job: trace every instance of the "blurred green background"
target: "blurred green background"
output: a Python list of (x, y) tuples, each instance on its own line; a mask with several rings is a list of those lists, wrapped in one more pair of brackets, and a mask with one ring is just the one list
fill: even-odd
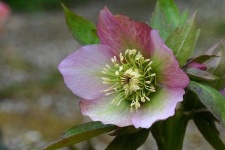
[(50, 11), (54, 10), (54, 11), (59, 9), (61, 8), (60, 5), (61, 2), (67, 5), (69, 5), (74, 6), (75, 4), (78, 5), (81, 3), (84, 3), (89, 1), (87, 0), (80, 1), (78, 0), (2, 0), (9, 4), (13, 10), (27, 12), (35, 12), (43, 10), (50, 10)]
[[(59, 137), (63, 131), (75, 124), (90, 121), (87, 117), (82, 116), (79, 109), (79, 99), (73, 95), (65, 85), (57, 67), (61, 60), (81, 46), (73, 38), (66, 25), (63, 11), (61, 7), (61, 2), (74, 11), (96, 23), (98, 14), (101, 9), (106, 6), (115, 14), (124, 14), (135, 20), (149, 22), (155, 5), (156, 0), (63, 0), (4, 0), (11, 8), (11, 15), (2, 33), (0, 33), (0, 117), (0, 125), (1, 135), (0, 150), (23, 150), (32, 147), (36, 147)], [(196, 49), (196, 55), (205, 51), (221, 39), (225, 39), (225, 0), (212, 1), (208, 0), (176, 0), (181, 11), (188, 9), (190, 14), (198, 9), (197, 25), (201, 30), (201, 34)], [(203, 138), (197, 130), (195, 126), (190, 121), (184, 143), (184, 150), (194, 149), (201, 150), (211, 150), (212, 148)], [(78, 148), (82, 150), (93, 148), (97, 150), (102, 149), (112, 139), (100, 136), (87, 143), (78, 144)], [(154, 139), (150, 136), (145, 145), (140, 148), (140, 150), (152, 149), (156, 149), (156, 145)], [(224, 131), (221, 130), (222, 138), (225, 139)], [(68, 146), (68, 150), (77, 148)]]

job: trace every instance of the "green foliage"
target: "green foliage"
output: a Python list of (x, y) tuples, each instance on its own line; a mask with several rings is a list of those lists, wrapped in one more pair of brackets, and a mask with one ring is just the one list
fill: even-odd
[(160, 30), (159, 31), (160, 35), (165, 41), (174, 29), (183, 24), (186, 20), (188, 16), (188, 12), (186, 10), (181, 16), (178, 8), (176, 5), (173, 0), (158, 0), (156, 5), (155, 10), (151, 19), (151, 21), (150, 26), (154, 29)]
[(190, 79), (198, 81), (214, 81), (219, 79), (220, 78), (206, 71), (200, 70), (195, 68), (191, 68), (189, 69), (188, 69), (185, 71), (190, 78)]
[(192, 81), (191, 81), (188, 87), (188, 88), (196, 94), (200, 100), (213, 115), (218, 119), (219, 119), (220, 123), (224, 126), (225, 126), (225, 97), (219, 92), (215, 89), (209, 86), (199, 83)]
[(138, 129), (133, 126), (129, 126), (125, 127), (121, 127), (123, 128), (119, 127), (112, 133), (110, 135), (114, 136), (117, 135), (121, 135), (135, 133), (141, 130), (141, 128), (138, 128)]
[[(221, 59), (225, 57), (225, 52), (224, 47), (222, 41), (216, 44), (205, 53), (211, 55), (216, 55), (217, 57), (210, 60), (206, 62), (206, 64), (208, 67), (208, 69), (207, 70), (212, 73), (215, 73), (220, 76), (224, 75), (225, 69), (224, 70), (225, 60), (223, 59)], [(221, 69), (223, 70), (220, 70)]]
[(225, 58), (225, 51), (223, 43), (223, 40), (215, 45), (207, 51), (207, 54), (214, 54), (218, 57), (216, 57), (207, 61), (206, 61), (205, 65), (206, 64), (208, 68), (207, 71), (208, 71), (216, 75), (221, 78), (216, 82), (211, 85), (220, 91), (223, 87), (224, 89), (225, 81)]
[(66, 22), (75, 39), (81, 44), (83, 45), (94, 44), (99, 43), (99, 39), (97, 35), (96, 28), (96, 27), (92, 22), (85, 18), (76, 14), (69, 10), (66, 6), (62, 4), (63, 9), (64, 9), (66, 20)]
[(178, 26), (180, 21), (180, 13), (178, 8), (174, 2), (174, 0), (158, 0), (158, 2), (169, 23), (173, 23), (171, 24), (175, 26), (174, 27)]
[(212, 72), (215, 74), (219, 76), (220, 77), (224, 77), (225, 79), (225, 66), (224, 68), (225, 64), (225, 58), (224, 60), (225, 56), (225, 50), (223, 45), (221, 43), (219, 54), (218, 52), (218, 56), (221, 56), (216, 58), (218, 61), (217, 60), (218, 64), (214, 71)]
[(212, 147), (216, 149), (217, 150), (221, 150), (225, 149), (225, 145), (224, 144), (220, 138), (219, 133), (215, 125), (215, 122), (210, 118), (208, 114), (207, 115), (199, 114), (197, 115), (195, 115), (194, 119), (193, 119), (197, 127), (206, 140), (212, 145)]
[(219, 57), (217, 55), (209, 54), (204, 54), (206, 55), (202, 55), (195, 58), (193, 58), (187, 62), (189, 62), (189, 63), (193, 62), (200, 63), (201, 64), (205, 62), (211, 58), (215, 57)]
[(110, 143), (106, 149), (107, 150), (126, 150), (124, 149), (131, 150), (135, 150), (141, 146), (146, 140), (149, 134), (150, 130), (151, 129), (141, 129), (141, 130), (135, 133), (127, 134), (123, 135), (119, 135), (115, 137), (113, 141)]
[(160, 121), (155, 123), (151, 128), (151, 131), (153, 136), (156, 140), (158, 147), (159, 150), (182, 150), (184, 136), (185, 134), (187, 124), (190, 118), (183, 113), (181, 110), (177, 111), (175, 115), (169, 118), (164, 121)]
[(84, 124), (75, 126), (72, 128), (66, 131), (65, 132), (61, 138), (57, 140), (36, 150), (53, 150), (71, 145), (84, 141), (99, 135), (105, 133), (109, 132), (115, 129), (117, 127), (113, 125), (105, 125), (100, 122), (91, 122)]
[(34, 12), (43, 10), (47, 10), (49, 11), (53, 10), (60, 9), (60, 3), (62, 2), (66, 4), (72, 6), (76, 1), (76, 5), (80, 3), (80, 1), (78, 0), (69, 0), (71, 1), (65, 0), (4, 0), (12, 9), (17, 11)]
[(171, 49), (173, 50), (174, 54), (180, 65), (180, 67), (182, 67), (190, 57), (194, 50), (195, 44), (198, 38), (200, 31), (195, 28), (195, 19), (196, 13), (194, 13), (192, 17), (182, 26), (175, 29), (176, 30), (172, 32), (166, 41), (166, 45)]

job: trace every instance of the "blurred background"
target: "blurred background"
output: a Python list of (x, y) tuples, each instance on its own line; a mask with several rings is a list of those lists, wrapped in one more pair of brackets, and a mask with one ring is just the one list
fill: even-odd
[[(76, 124), (89, 121), (88, 117), (83, 117), (79, 111), (78, 98), (73, 95), (63, 82), (63, 80), (57, 68), (59, 63), (68, 55), (81, 46), (73, 38), (66, 25), (63, 11), (61, 7), (61, 2), (78, 14), (83, 16), (96, 23), (98, 14), (101, 9), (106, 6), (115, 14), (125, 14), (134, 20), (138, 20), (144, 22), (149, 22), (155, 5), (155, 0), (92, 0), (3, 0), (11, 9), (10, 15), (2, 23), (0, 20), (0, 150), (24, 150), (28, 148), (40, 146), (59, 137), (64, 131)], [(188, 9), (191, 14), (198, 9), (197, 24), (201, 30), (201, 34), (196, 49), (196, 55), (201, 51), (205, 51), (217, 42), (225, 38), (225, 0), (219, 0), (215, 1), (211, 0), (176, 0), (181, 11)], [(209, 150), (213, 149), (204, 139), (200, 134), (192, 122), (190, 121), (184, 141), (184, 150)], [(106, 145), (112, 139), (104, 136), (100, 136), (88, 142), (84, 142), (73, 147), (73, 146), (63, 149), (74, 150), (78, 148), (82, 150), (88, 150), (93, 148), (97, 150), (104, 149)], [(145, 145), (140, 148), (140, 150), (153, 150), (157, 149), (153, 138), (150, 135)], [(225, 137), (224, 130), (221, 129), (221, 135), (225, 143)]]

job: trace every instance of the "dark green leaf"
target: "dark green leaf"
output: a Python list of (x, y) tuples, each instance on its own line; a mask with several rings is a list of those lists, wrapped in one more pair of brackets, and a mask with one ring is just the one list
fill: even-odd
[(81, 44), (83, 45), (94, 44), (99, 43), (99, 39), (96, 33), (96, 27), (92, 22), (85, 18), (76, 14), (69, 10), (66, 6), (62, 4), (63, 9), (64, 9), (66, 20), (66, 22), (75, 39)]
[(166, 143), (166, 138), (164, 134), (164, 130), (163, 121), (159, 121), (155, 123), (151, 126), (151, 132), (153, 136), (156, 141), (158, 148), (158, 150), (162, 150), (166, 149), (167, 145), (166, 146), (167, 141)]
[(220, 122), (224, 127), (225, 125), (225, 97), (219, 92), (215, 89), (209, 86), (199, 83), (192, 81), (190, 81), (188, 88), (192, 91), (198, 96), (200, 100), (206, 107)]
[[(158, 147), (159, 150), (182, 150), (184, 136), (185, 134), (187, 124), (189, 119), (190, 119), (189, 116), (184, 115), (183, 112), (179, 111), (177, 111), (175, 115), (163, 121), (156, 122), (151, 128), (151, 131), (157, 143)], [(174, 146), (175, 145), (177, 146)]]
[(102, 131), (106, 129), (107, 130), (111, 128), (115, 129), (117, 127), (114, 125), (105, 125), (100, 122), (88, 122), (90, 123), (80, 124), (82, 125), (77, 125), (69, 129), (64, 132), (63, 137), (72, 136), (70, 135), (79, 134), (84, 132), (88, 132), (98, 130), (100, 129)]
[(217, 150), (221, 150), (225, 149), (225, 146), (221, 139), (220, 139), (218, 130), (217, 129), (214, 122), (210, 117), (201, 115), (200, 114), (196, 114), (193, 120), (194, 120), (195, 123), (197, 127), (206, 140), (212, 145), (212, 147), (216, 149)]
[(176, 29), (170, 35), (166, 41), (166, 45), (171, 49), (173, 50), (174, 54), (180, 65), (182, 67), (186, 62), (193, 52), (194, 50), (195, 44), (197, 40), (199, 33), (199, 29), (198, 31), (195, 27), (195, 19), (196, 13), (194, 13), (192, 17), (181, 27)]
[(197, 95), (193, 92), (191, 90), (187, 89), (185, 92), (184, 99), (182, 103), (182, 105), (184, 112), (188, 112), (188, 115), (192, 116), (195, 110), (206, 109), (205, 107), (199, 99)]
[(87, 140), (104, 133), (110, 132), (116, 128), (116, 126), (112, 125), (105, 125), (100, 122), (89, 122), (91, 123), (87, 123), (75, 126), (72, 128), (66, 131), (62, 137), (57, 140), (38, 149), (35, 150), (53, 150), (71, 145)]
[(107, 150), (135, 150), (139, 148), (146, 140), (149, 134), (150, 129), (141, 129), (141, 130), (135, 133), (130, 134), (120, 135), (116, 136), (112, 142), (110, 143), (106, 149)]
[(135, 133), (141, 130), (141, 128), (138, 128), (138, 129), (133, 126), (129, 126), (125, 127), (118, 127), (114, 130), (115, 131), (109, 134), (113, 136), (119, 135), (123, 135), (126, 134)]
[(203, 63), (210, 59), (210, 58), (219, 57), (217, 55), (209, 54), (210, 55), (204, 54), (206, 55), (202, 55), (197, 57), (190, 60), (189, 63), (194, 62), (199, 63)]
[(199, 81), (214, 81), (219, 79), (218, 77), (210, 73), (209, 72), (194, 68), (189, 68), (185, 71), (191, 79)]

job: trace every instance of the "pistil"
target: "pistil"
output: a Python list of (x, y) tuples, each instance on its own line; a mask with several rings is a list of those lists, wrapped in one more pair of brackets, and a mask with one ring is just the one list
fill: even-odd
[(135, 108), (136, 111), (140, 108), (143, 103), (150, 101), (150, 94), (156, 92), (155, 85), (156, 87), (156, 75), (153, 71), (150, 64), (154, 63), (149, 59), (145, 59), (140, 52), (134, 49), (133, 50), (127, 49), (124, 55), (120, 53), (118, 60), (115, 55), (111, 60), (113, 64), (113, 66), (106, 65), (106, 67), (102, 70), (103, 75), (102, 79), (104, 84), (108, 84), (111, 85), (108, 89), (104, 90), (106, 96), (113, 94), (116, 94), (116, 96), (112, 101), (112, 103), (116, 104), (118, 107), (122, 101), (126, 100), (131, 101), (130, 106), (131, 113)]

